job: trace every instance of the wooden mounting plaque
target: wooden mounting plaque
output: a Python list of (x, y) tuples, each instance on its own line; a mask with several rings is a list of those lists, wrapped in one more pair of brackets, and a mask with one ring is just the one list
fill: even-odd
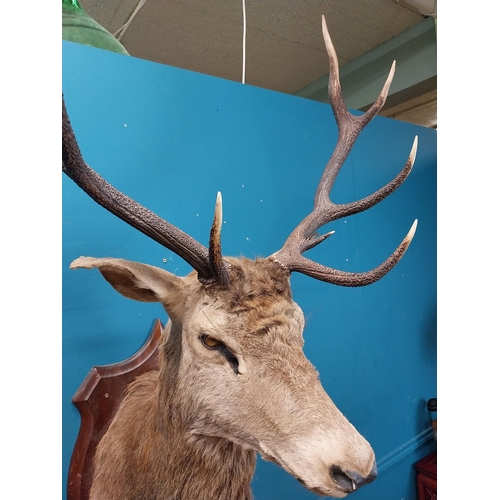
[(107, 430), (125, 394), (126, 387), (138, 376), (148, 371), (157, 369), (158, 363), (158, 347), (164, 329), (159, 319), (157, 319), (148, 338), (139, 351), (129, 358), (121, 362), (109, 365), (93, 367), (71, 400), (79, 410), (81, 418), (80, 428), (70, 462), (67, 489), (67, 500), (88, 500), (93, 477), (93, 463), (96, 447)]

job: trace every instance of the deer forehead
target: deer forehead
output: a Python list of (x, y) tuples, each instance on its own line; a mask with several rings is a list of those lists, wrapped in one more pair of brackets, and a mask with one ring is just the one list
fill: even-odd
[(279, 314), (290, 306), (294, 308), (298, 307), (292, 300), (289, 278), (289, 273), (274, 262), (268, 259), (258, 259), (254, 261), (242, 257), (225, 259), (230, 265), (230, 282), (228, 286), (221, 286), (217, 283), (203, 284), (196, 279), (196, 273), (192, 273), (186, 278), (187, 290), (187, 304), (191, 314), (196, 313), (196, 309), (216, 309), (231, 314), (247, 314), (252, 313), (258, 316), (267, 317), (273, 314)]
[(260, 338), (259, 343), (266, 343), (279, 341), (287, 343), (299, 341), (302, 345), (302, 332), (304, 325), (304, 315), (299, 306), (292, 300), (288, 273), (268, 259), (258, 259), (254, 261), (245, 258), (237, 259), (229, 258), (231, 277), (230, 285), (224, 288), (214, 285), (202, 285), (194, 278), (191, 283), (192, 289), (187, 295), (189, 313), (184, 315), (184, 326), (193, 332), (211, 334), (225, 341), (229, 336), (242, 344), (253, 343)]
[(302, 342), (302, 332), (304, 325), (304, 314), (298, 305), (292, 301), (279, 300), (272, 302), (266, 299), (260, 304), (256, 304), (251, 308), (246, 307), (233, 310), (227, 308), (217, 301), (211, 302), (207, 300), (196, 308), (190, 316), (184, 320), (184, 326), (196, 335), (202, 333), (213, 336), (222, 341), (233, 339), (242, 345), (258, 343), (270, 343), (279, 341), (289, 343), (298, 341)]

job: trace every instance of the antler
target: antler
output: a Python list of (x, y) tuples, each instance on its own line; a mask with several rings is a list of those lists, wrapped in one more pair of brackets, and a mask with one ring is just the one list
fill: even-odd
[(388, 77), (379, 96), (370, 109), (360, 116), (355, 116), (348, 111), (344, 101), (340, 85), (338, 61), (323, 15), (322, 20), (323, 35), (330, 62), (329, 98), (339, 130), (338, 140), (333, 153), (325, 168), (316, 192), (313, 211), (299, 223), (290, 235), (281, 249), (269, 257), (291, 272), (296, 271), (329, 283), (352, 287), (368, 285), (378, 280), (394, 267), (404, 254), (410, 243), (416, 230), (417, 222), (416, 219), (407, 235), (393, 254), (383, 263), (371, 271), (360, 273), (345, 272), (324, 266), (305, 258), (302, 253), (316, 246), (330, 236), (334, 231), (319, 236), (316, 232), (322, 225), (367, 210), (383, 200), (402, 184), (411, 171), (415, 158), (418, 140), (416, 136), (408, 159), (402, 171), (389, 183), (374, 193), (360, 200), (344, 204), (335, 204), (330, 199), (330, 193), (334, 182), (344, 162), (361, 131), (377, 114), (384, 105), (395, 70), (395, 61), (392, 66)]
[(124, 221), (183, 258), (188, 263), (198, 272), (198, 279), (204, 283), (216, 282), (226, 287), (229, 282), (228, 264), (222, 259), (220, 239), (222, 220), (222, 200), (219, 192), (217, 197), (215, 217), (210, 235), (209, 250), (204, 246), (176, 227), (114, 188), (84, 162), (75, 135), (68, 117), (63, 96), (62, 105), (62, 170), (82, 189), (99, 204)]

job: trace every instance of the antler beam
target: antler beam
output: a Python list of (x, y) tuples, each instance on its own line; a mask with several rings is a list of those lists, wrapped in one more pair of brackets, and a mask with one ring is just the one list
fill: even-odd
[(353, 287), (367, 285), (381, 278), (396, 265), (403, 255), (411, 242), (417, 226), (416, 219), (405, 238), (392, 255), (383, 263), (371, 271), (360, 273), (348, 273), (324, 266), (305, 258), (302, 254), (328, 238), (334, 231), (318, 236), (316, 231), (325, 224), (369, 209), (384, 199), (400, 186), (408, 176), (413, 166), (416, 154), (418, 140), (416, 136), (408, 159), (402, 171), (389, 183), (374, 193), (360, 200), (345, 204), (335, 204), (330, 199), (330, 192), (337, 176), (361, 131), (377, 114), (385, 103), (395, 71), (395, 61), (380, 94), (370, 109), (360, 116), (356, 116), (349, 112), (343, 97), (340, 82), (338, 60), (323, 15), (322, 20), (323, 36), (330, 63), (329, 98), (339, 130), (338, 140), (332, 155), (325, 168), (316, 192), (313, 211), (299, 223), (290, 235), (281, 249), (269, 257), (290, 271), (297, 271), (317, 279), (334, 284)]
[(199, 280), (205, 283), (214, 282), (227, 285), (229, 276), (226, 262), (222, 261), (220, 242), (220, 222), (222, 210), (222, 202), (219, 194), (217, 201), (217, 206), (214, 224), (217, 230), (212, 229), (210, 240), (210, 250), (176, 227), (114, 188), (86, 164), (82, 156), (68, 116), (63, 96), (62, 105), (62, 170), (82, 189), (99, 204), (130, 225), (177, 254), (193, 267), (198, 273)]

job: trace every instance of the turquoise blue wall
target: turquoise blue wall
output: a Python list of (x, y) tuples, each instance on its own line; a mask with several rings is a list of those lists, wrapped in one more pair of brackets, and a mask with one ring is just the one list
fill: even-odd
[[(223, 250), (226, 255), (266, 256), (279, 249), (290, 231), (311, 209), (316, 185), (335, 144), (337, 132), (332, 112), (328, 105), (70, 43), (63, 41), (63, 89), (70, 117), (86, 161), (112, 184), (206, 245), (217, 191), (222, 191), (224, 204)], [(398, 266), (378, 283), (354, 290), (326, 284), (298, 274), (291, 277), (293, 293), (306, 316), (305, 353), (319, 371), (324, 387), (341, 410), (371, 443), (377, 455), (380, 473), (376, 481), (353, 494), (351, 498), (377, 500), (415, 499), (413, 463), (435, 448), (425, 401), (436, 396), (436, 131), (377, 117), (361, 135), (333, 189), (333, 199), (342, 203), (366, 196), (393, 178), (405, 162), (415, 135), (420, 137), (415, 168), (401, 188), (372, 210), (327, 226), (337, 232), (324, 243), (307, 254), (322, 263), (348, 271), (365, 271), (379, 264), (395, 249), (417, 217), (420, 221), (414, 241)], [(69, 271), (69, 263), (80, 255), (120, 257), (159, 266), (182, 276), (192, 269), (176, 256), (102, 209), (63, 175), (63, 486), (64, 494), (69, 461), (79, 427), (79, 413), (70, 400), (92, 366), (119, 362), (137, 351), (148, 335), (155, 319), (168, 320), (160, 305), (129, 301), (114, 291), (96, 271)], [(275, 465), (259, 460), (253, 486), (256, 500), (317, 498)]]

